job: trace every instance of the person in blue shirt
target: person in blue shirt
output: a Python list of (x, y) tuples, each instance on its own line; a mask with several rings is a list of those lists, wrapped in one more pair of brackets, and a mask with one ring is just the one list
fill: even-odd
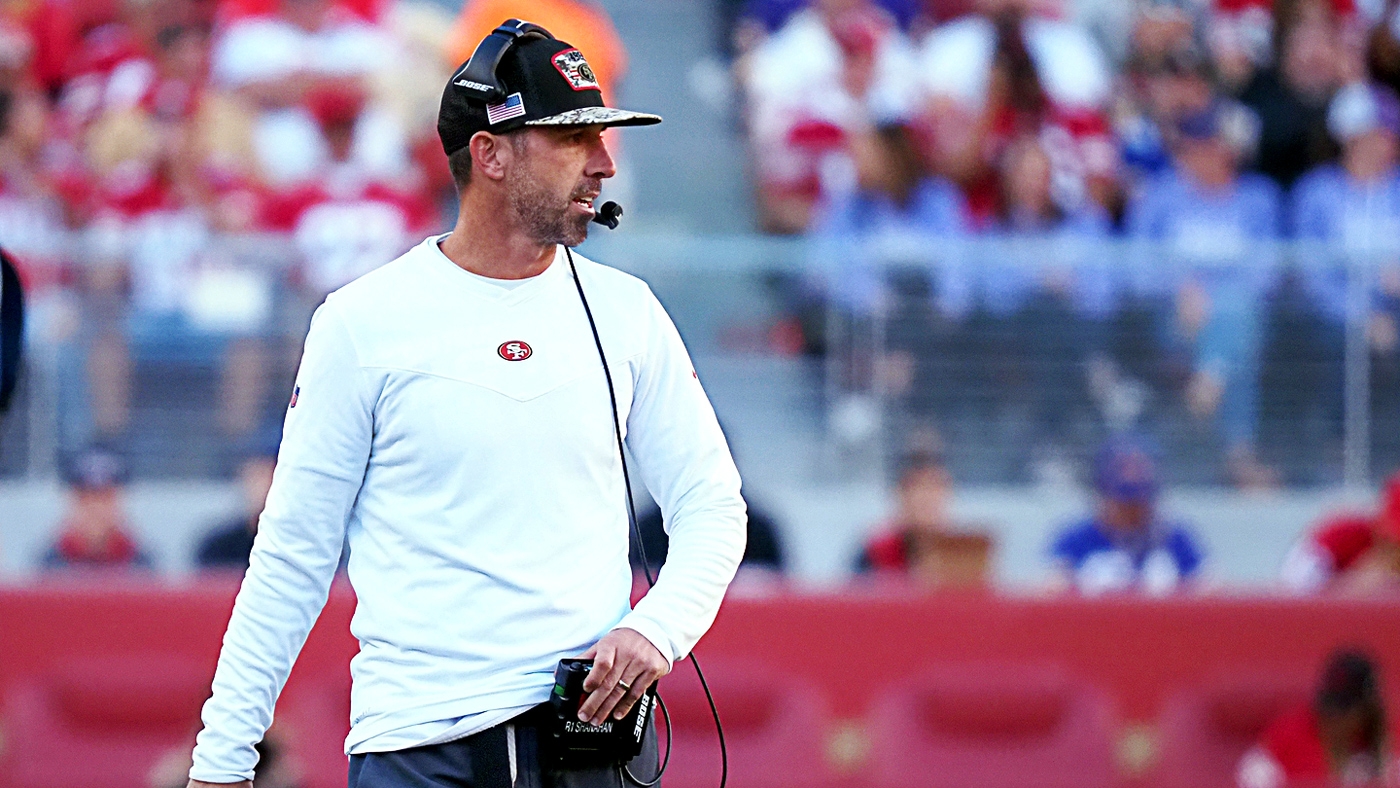
[(1342, 146), (1342, 157), (1339, 163), (1318, 167), (1300, 179), (1293, 191), (1292, 230), (1297, 239), (1326, 242), (1343, 254), (1304, 272), (1311, 289), (1325, 315), (1340, 324), (1346, 317), (1346, 273), (1343, 264), (1348, 257), (1366, 258), (1400, 249), (1400, 171), (1397, 167), (1397, 144), (1400, 139), (1400, 100), (1388, 87), (1358, 83), (1341, 89), (1330, 104), (1327, 129)]
[(1294, 190), (1293, 230), (1297, 238), (1327, 245), (1316, 254), (1300, 255), (1300, 273), (1309, 297), (1325, 323), (1320, 334), (1329, 340), (1324, 353), (1317, 354), (1329, 365), (1329, 401), (1341, 402), (1343, 344), (1349, 307), (1348, 286), (1352, 273), (1369, 268), (1378, 290), (1357, 308), (1370, 312), (1359, 316), (1368, 321), (1371, 345), (1372, 449), (1376, 467), (1393, 467), (1400, 462), (1400, 423), (1393, 414), (1400, 413), (1400, 298), (1400, 279), (1393, 261), (1400, 255), (1400, 99), (1390, 88), (1377, 84), (1356, 83), (1339, 90), (1330, 105), (1327, 128), (1343, 149), (1340, 163), (1315, 169), (1300, 180)]
[(1110, 220), (1106, 212), (1090, 199), (1057, 199), (1054, 168), (1044, 141), (1028, 134), (1013, 141), (1001, 159), (1002, 204), (992, 236), (1004, 240), (977, 262), (983, 299), (992, 314), (1011, 317), (1010, 328), (1018, 338), (1013, 349), (1025, 388), (1019, 393), (1027, 405), (1033, 432), (1025, 445), (1028, 461), (1060, 455), (1073, 441), (1077, 427), (1096, 417), (1087, 383), (1090, 359), (1103, 352), (1114, 293), (1114, 272), (1102, 248), (1092, 242), (1109, 235)]
[(232, 569), (243, 571), (247, 569), (260, 516), (272, 483), (281, 436), (269, 436), (250, 445), (242, 458), (237, 471), (238, 482), (243, 494), (243, 510), (235, 516), (220, 523), (208, 532), (200, 542), (195, 559), (199, 569)]
[(1185, 393), (1187, 406), (1196, 417), (1212, 420), (1227, 448), (1227, 471), (1232, 481), (1242, 487), (1272, 486), (1275, 472), (1258, 461), (1254, 451), (1258, 418), (1259, 368), (1262, 339), (1261, 300), (1277, 273), (1274, 243), (1280, 236), (1280, 192), (1274, 182), (1261, 175), (1239, 171), (1248, 150), (1253, 122), (1244, 107), (1220, 101), (1178, 123), (1172, 169), (1149, 182), (1127, 210), (1126, 223), (1129, 236), (1153, 243), (1135, 261), (1141, 270), (1131, 273), (1139, 288), (1173, 304), (1162, 309), (1163, 334), (1186, 355), (1191, 372)]
[[(968, 229), (966, 203), (961, 191), (950, 181), (929, 171), (910, 128), (900, 123), (891, 123), (852, 137), (851, 146), (856, 178), (853, 188), (829, 195), (819, 209), (813, 228), (816, 255), (827, 272), (832, 297), (856, 314), (869, 314), (887, 296), (883, 263), (928, 264), (929, 250), (935, 240), (965, 236)], [(941, 282), (936, 292), (944, 299), (963, 288)], [(948, 261), (939, 259), (938, 278), (948, 280)]]
[(1194, 535), (1184, 526), (1159, 516), (1157, 505), (1159, 486), (1155, 463), (1143, 442), (1131, 437), (1119, 437), (1108, 441), (1095, 458), (1094, 483), (1098, 499), (1095, 514), (1062, 530), (1053, 543), (1052, 555), (1058, 566), (1060, 583), (1085, 595), (1125, 592), (1165, 595), (1181, 589), (1197, 577), (1202, 561), (1202, 551)]

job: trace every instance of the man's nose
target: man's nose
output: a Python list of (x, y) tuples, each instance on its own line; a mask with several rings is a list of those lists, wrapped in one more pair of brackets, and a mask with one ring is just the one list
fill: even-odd
[(612, 178), (616, 173), (616, 165), (608, 149), (603, 135), (600, 135), (592, 151), (588, 161), (586, 174), (590, 177), (601, 178)]

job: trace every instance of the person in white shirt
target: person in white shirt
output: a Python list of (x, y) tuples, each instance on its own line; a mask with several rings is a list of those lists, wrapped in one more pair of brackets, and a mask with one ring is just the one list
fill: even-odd
[[(593, 658), (579, 719), (596, 724), (622, 717), (708, 630), (745, 547), (745, 508), (731, 455), (677, 331), (644, 282), (571, 253), (585, 239), (602, 181), (616, 171), (600, 134), (606, 126), (656, 124), (660, 117), (606, 107), (591, 70), (579, 51), (539, 30), (515, 37), (488, 78), (465, 63), (445, 89), (438, 127), (462, 201), (456, 226), (331, 294), (314, 316), (286, 419), (277, 470), (224, 643), (194, 754), (190, 785), (252, 784), (256, 743), (271, 721), (274, 702), (327, 595), (345, 535), (350, 549), (348, 573), (359, 600), (351, 628), (361, 646), (351, 665), (350, 788), (453, 786), (622, 786), (620, 768), (542, 772), (531, 711), (548, 700), (559, 659)], [(629, 607), (628, 522), (619, 432), (665, 516), (671, 548), (656, 585), (634, 608)], [(647, 780), (656, 770), (655, 729), (631, 771)]]

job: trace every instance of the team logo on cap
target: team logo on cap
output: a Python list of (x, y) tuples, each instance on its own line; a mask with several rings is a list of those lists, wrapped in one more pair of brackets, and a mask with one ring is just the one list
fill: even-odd
[(579, 50), (574, 47), (560, 52), (553, 56), (552, 61), (555, 67), (575, 91), (590, 90), (600, 90), (600, 86), (593, 71)]
[(522, 341), (508, 341), (500, 345), (497, 349), (498, 355), (503, 359), (509, 361), (522, 361), (528, 359), (532, 354), (532, 349), (528, 344)]

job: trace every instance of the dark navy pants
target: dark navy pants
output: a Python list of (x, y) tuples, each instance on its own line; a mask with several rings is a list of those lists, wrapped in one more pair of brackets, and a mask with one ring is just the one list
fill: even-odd
[[(624, 776), (618, 768), (571, 770), (541, 770), (536, 730), (527, 715), (453, 742), (391, 752), (354, 755), (350, 758), (348, 788), (635, 788), (635, 784)], [(655, 777), (660, 762), (654, 721), (649, 726), (642, 753), (629, 764), (629, 770), (641, 780), (649, 781)]]

